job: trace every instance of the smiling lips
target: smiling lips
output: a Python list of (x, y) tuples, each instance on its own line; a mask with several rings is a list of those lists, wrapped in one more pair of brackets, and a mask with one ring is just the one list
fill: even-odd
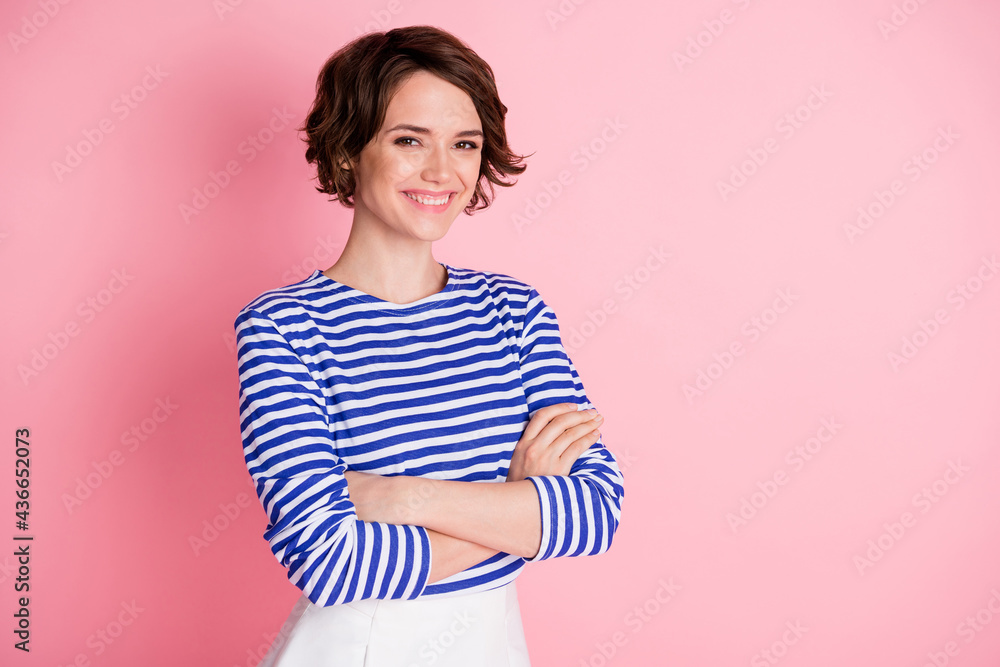
[(454, 193), (443, 193), (439, 194), (429, 192), (407, 191), (402, 193), (412, 200), (422, 205), (437, 208), (447, 205)]

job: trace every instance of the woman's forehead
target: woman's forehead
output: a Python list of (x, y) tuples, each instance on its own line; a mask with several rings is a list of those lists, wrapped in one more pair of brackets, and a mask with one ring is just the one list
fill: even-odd
[(473, 100), (465, 91), (435, 74), (425, 71), (418, 71), (406, 79), (393, 94), (386, 109), (386, 116), (383, 127), (390, 128), (398, 124), (407, 124), (429, 129), (442, 128), (451, 129), (455, 126), (472, 124), (473, 128), (482, 128)]

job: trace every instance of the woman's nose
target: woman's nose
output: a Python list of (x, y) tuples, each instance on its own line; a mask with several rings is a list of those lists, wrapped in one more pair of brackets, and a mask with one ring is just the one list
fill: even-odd
[(444, 182), (448, 180), (449, 176), (449, 163), (446, 149), (434, 148), (427, 155), (422, 171), (422, 176), (425, 180), (433, 182)]

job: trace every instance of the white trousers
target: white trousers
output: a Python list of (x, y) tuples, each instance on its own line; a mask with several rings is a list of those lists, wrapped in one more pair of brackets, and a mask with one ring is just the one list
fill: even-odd
[(420, 667), (432, 665), (436, 667), (530, 667), (515, 585), (511, 583), (490, 591), (445, 597), (419, 598), (415, 600), (365, 600), (319, 608), (303, 596), (295, 606), (270, 650), (258, 667)]

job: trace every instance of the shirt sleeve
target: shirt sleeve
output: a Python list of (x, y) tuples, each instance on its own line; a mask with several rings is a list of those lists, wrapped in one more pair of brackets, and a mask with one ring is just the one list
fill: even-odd
[[(608, 551), (620, 520), (621, 505), (624, 494), (624, 479), (615, 458), (602, 442), (603, 435), (573, 463), (569, 476), (548, 475), (527, 477), (536, 487), (541, 509), (541, 545), (537, 555), (525, 560), (529, 562), (564, 556), (595, 555)], [(556, 315), (533, 288), (529, 295), (520, 348), (520, 371), (529, 409), (529, 420), (540, 408), (557, 403), (574, 402), (583, 410), (592, 408), (576, 369), (563, 347)]]
[(424, 591), (430, 572), (431, 553), (428, 535), (423, 527), (360, 521), (350, 498), (344, 473), (347, 465), (337, 456), (325, 397), (307, 365), (270, 319), (251, 309), (244, 309), (236, 319), (241, 434), (245, 460), (268, 521), (264, 536), (278, 561), (287, 569), (288, 578), (317, 606), (329, 606), (368, 598), (389, 599), (415, 599)]

